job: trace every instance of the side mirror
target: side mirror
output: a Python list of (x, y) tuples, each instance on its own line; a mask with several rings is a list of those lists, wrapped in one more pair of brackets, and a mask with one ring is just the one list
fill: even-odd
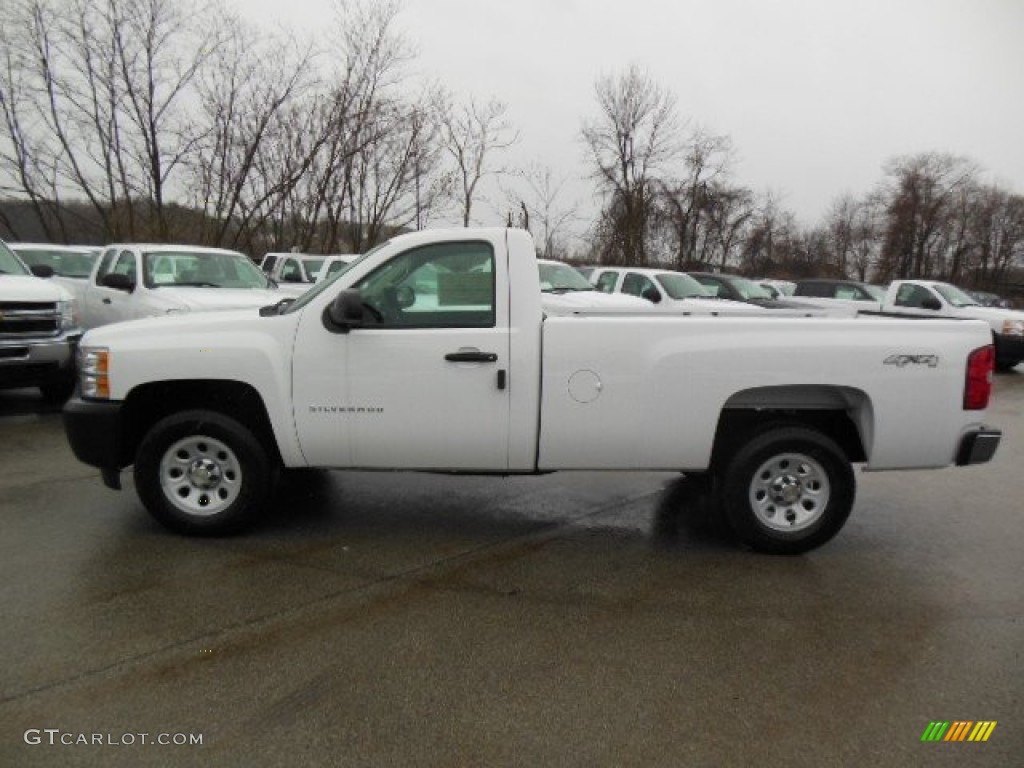
[(101, 280), (101, 284), (106, 287), (131, 293), (135, 288), (135, 281), (127, 275), (118, 273), (107, 273)]
[(54, 274), (54, 270), (50, 265), (38, 264), (30, 266), (30, 271), (34, 276), (42, 278), (51, 278)]
[(325, 327), (331, 332), (344, 334), (355, 328), (363, 327), (363, 304), (360, 291), (352, 289), (346, 289), (341, 291), (325, 309), (323, 319)]
[(942, 307), (941, 302), (933, 296), (928, 296), (922, 300), (921, 305), (922, 309), (933, 311), (939, 311)]
[(656, 304), (661, 301), (661, 297), (657, 289), (651, 286), (648, 286), (642, 290), (641, 295), (644, 299)]

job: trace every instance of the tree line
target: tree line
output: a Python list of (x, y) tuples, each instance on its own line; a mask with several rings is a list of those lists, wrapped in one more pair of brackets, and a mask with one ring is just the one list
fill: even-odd
[(80, 240), (84, 231), (95, 241), (177, 240), (242, 249), (254, 254), (291, 248), (321, 253), (365, 251), (394, 232), (446, 222), (510, 224), (531, 229), (544, 256), (625, 265), (713, 268), (792, 277), (826, 273), (879, 281), (899, 277), (937, 277), (982, 288), (1000, 284), (1024, 253), (1024, 198), (989, 182), (971, 160), (947, 154), (923, 153), (891, 159), (875, 189), (863, 197), (837, 198), (820, 224), (807, 229), (769, 193), (756, 193), (735, 180), (732, 142), (682, 120), (675, 97), (637, 65), (595, 79), (595, 111), (578, 128), (600, 209), (588, 218), (566, 192), (570, 179), (540, 164), (515, 169), (502, 163), (520, 136), (502, 100), (458, 97), (436, 82), (411, 77), (414, 49), (396, 29), (402, 0), (336, 0), (336, 17), (316, 40), (258, 29), (219, 4), (182, 0), (12, 0), (0, 21), (0, 168), (0, 229), (16, 239), (23, 219), (10, 216), (14, 201), (53, 242)]

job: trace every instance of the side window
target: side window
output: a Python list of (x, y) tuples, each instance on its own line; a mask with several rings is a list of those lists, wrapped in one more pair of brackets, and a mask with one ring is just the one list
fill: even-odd
[(617, 273), (608, 271), (601, 273), (595, 285), (598, 290), (607, 293), (613, 293), (618, 274)]
[(355, 286), (360, 292), (371, 323), (375, 321), (382, 327), (442, 328), (446, 327), (485, 328), (494, 327), (496, 322), (493, 250), (487, 242), (455, 242), (431, 245), (407, 251), (390, 260)]
[(101, 285), (103, 277), (111, 271), (114, 261), (118, 252), (114, 249), (108, 249), (103, 254), (101, 258), (101, 262), (96, 274), (95, 281), (96, 285)]
[(135, 256), (133, 252), (125, 250), (120, 253), (111, 271), (116, 274), (127, 275), (131, 280), (136, 280), (136, 269)]
[(835, 294), (835, 298), (847, 300), (863, 300), (864, 298), (863, 293), (859, 287), (855, 286), (843, 286), (841, 285), (836, 287)]
[(712, 278), (696, 277), (697, 281), (703, 285), (709, 295), (715, 297), (720, 297), (723, 293), (722, 285)]
[(266, 255), (262, 263), (261, 264), (261, 268), (264, 273), (268, 275), (272, 273), (277, 257), (273, 255)]
[(651, 280), (645, 276), (637, 273), (627, 273), (623, 280), (622, 292), (628, 294), (643, 298), (653, 303), (657, 303), (661, 301), (661, 295), (657, 288)]
[(801, 292), (803, 296), (822, 298), (833, 298), (833, 287), (825, 283), (808, 283)]
[(923, 308), (924, 301), (931, 296), (930, 292), (923, 287), (911, 284), (904, 284), (899, 288), (895, 302), (896, 305), (910, 308)]
[(280, 274), (281, 280), (288, 282), (302, 282), (302, 275), (298, 260), (288, 257), (282, 266)]

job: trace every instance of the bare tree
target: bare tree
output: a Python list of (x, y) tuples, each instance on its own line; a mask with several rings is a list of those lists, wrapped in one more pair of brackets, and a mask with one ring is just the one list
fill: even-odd
[[(519, 189), (506, 191), (506, 198), (512, 208), (516, 208), (520, 212), (518, 225), (531, 231), (537, 241), (539, 252), (544, 258), (565, 260), (569, 254), (568, 242), (569, 230), (580, 218), (578, 201), (564, 202), (566, 184), (571, 180), (569, 176), (556, 177), (554, 171), (548, 166), (535, 162), (516, 176), (521, 184)], [(510, 220), (516, 218), (510, 212)]]
[(881, 189), (885, 200), (886, 228), (879, 269), (883, 279), (927, 277), (940, 272), (947, 266), (941, 252), (943, 228), (947, 224), (957, 190), (972, 181), (977, 172), (975, 165), (965, 158), (939, 153), (924, 153), (916, 155), (897, 158), (889, 162), (885, 170), (888, 178)]
[(654, 202), (654, 183), (679, 155), (680, 147), (675, 97), (657, 85), (645, 71), (634, 65), (618, 77), (604, 76), (596, 82), (595, 93), (599, 109), (599, 117), (583, 124), (582, 137), (594, 169), (594, 177), (606, 198), (605, 217), (614, 222), (615, 237), (609, 244), (605, 258), (626, 265), (642, 264), (647, 260), (646, 239)]
[(482, 103), (472, 96), (468, 103), (456, 104), (446, 91), (438, 89), (433, 100), (441, 146), (453, 165), (452, 175), (454, 182), (451, 187), (460, 207), (460, 217), (464, 227), (471, 224), (473, 207), (479, 194), (479, 186), (484, 177), (506, 173), (506, 168), (492, 166), (494, 154), (508, 149), (519, 140), (519, 134), (508, 118), (507, 105), (495, 99)]
[(670, 234), (670, 249), (676, 267), (682, 269), (688, 264), (703, 264), (709, 261), (713, 244), (707, 224), (714, 203), (713, 194), (727, 178), (732, 159), (732, 145), (729, 137), (711, 135), (698, 129), (687, 141), (684, 157), (685, 174), (678, 178), (669, 179), (659, 184), (659, 218)]
[[(205, 130), (190, 155), (191, 187), (196, 193), (195, 206), (203, 212), (202, 241), (261, 250), (259, 231), (268, 215), (278, 210), (280, 199), (308, 167), (308, 162), (291, 163), (260, 162), (273, 153), (272, 145), (286, 140), (290, 116), (299, 111), (316, 110), (316, 101), (311, 92), (317, 84), (313, 73), (316, 58), (312, 48), (306, 42), (262, 34), (239, 19), (229, 19), (228, 33), (196, 87)], [(264, 168), (276, 169), (257, 190), (254, 177)]]

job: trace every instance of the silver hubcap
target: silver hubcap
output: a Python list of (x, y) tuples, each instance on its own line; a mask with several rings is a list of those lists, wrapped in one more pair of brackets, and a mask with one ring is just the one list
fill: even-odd
[(759, 521), (767, 527), (777, 531), (792, 532), (801, 530), (814, 524), (822, 516), (830, 497), (830, 486), (827, 474), (821, 464), (809, 456), (798, 453), (785, 453), (773, 457), (762, 464), (754, 474), (749, 491), (750, 504)]
[(218, 440), (203, 436), (189, 436), (171, 445), (165, 453), (160, 463), (160, 483), (166, 497), (175, 507), (189, 515), (208, 516), (221, 512), (237, 498), (241, 489), (242, 473), (237, 457), (227, 445)]

